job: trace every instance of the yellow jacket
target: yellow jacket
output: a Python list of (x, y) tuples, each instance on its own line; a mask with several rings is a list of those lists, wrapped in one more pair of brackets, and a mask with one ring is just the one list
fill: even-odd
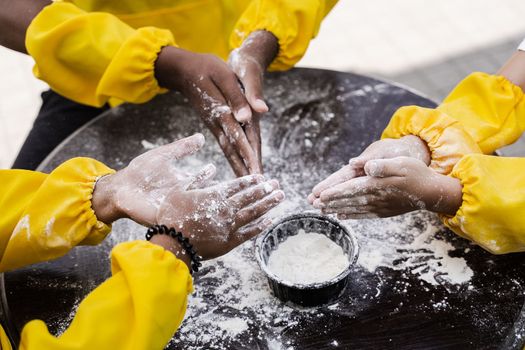
[[(192, 281), (187, 266), (171, 253), (146, 241), (120, 243), (113, 250), (111, 256), (112, 276), (87, 296), (82, 302), (69, 328), (59, 337), (52, 337), (43, 321), (33, 320), (26, 324), (22, 331), (20, 349), (36, 350), (97, 349), (163, 349), (180, 324), (185, 312), (187, 295), (192, 289)], [(91, 207), (91, 198), (96, 178), (114, 172), (95, 160), (84, 158), (75, 158), (64, 163), (48, 175), (24, 170), (0, 170), (0, 206), (2, 213), (0, 217), (0, 270), (3, 272), (27, 265), (60, 257), (78, 244), (98, 244), (110, 231), (110, 227), (98, 221)], [(11, 349), (4, 331), (0, 327), (0, 343), (3, 349)]]
[(432, 155), (432, 167), (442, 173), (458, 178), (463, 186), (463, 200), (462, 205), (453, 217), (442, 216), (444, 223), (456, 233), (474, 241), (490, 252), (497, 254), (525, 251), (525, 159), (517, 158), (501, 158), (490, 156), (496, 149), (515, 142), (525, 129), (525, 103), (523, 91), (503, 77), (479, 73), (474, 73), (462, 81), (436, 110), (413, 106), (403, 107), (396, 112), (382, 135), (383, 138), (397, 138), (410, 134), (417, 135), (427, 142)]
[(113, 104), (121, 102), (144, 103), (162, 91), (154, 77), (154, 63), (161, 48), (167, 45), (177, 45), (190, 51), (213, 53), (223, 58), (227, 57), (230, 50), (238, 47), (251, 32), (259, 30), (269, 30), (279, 39), (280, 51), (269, 69), (282, 70), (290, 68), (303, 56), (311, 39), (316, 36), (322, 20), (338, 0), (116, 0), (72, 0), (68, 1), (56, 1), (42, 10), (31, 23), (26, 33), (26, 48), (35, 61), (34, 74), (49, 84), (55, 91), (77, 102), (99, 107), (109, 101)]

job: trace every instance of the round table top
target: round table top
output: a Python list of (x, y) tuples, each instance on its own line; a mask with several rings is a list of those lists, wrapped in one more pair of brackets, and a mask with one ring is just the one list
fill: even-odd
[[(336, 303), (313, 308), (303, 308), (280, 302), (271, 294), (265, 277), (255, 262), (252, 242), (247, 242), (224, 257), (207, 262), (195, 280), (195, 292), (189, 299), (185, 320), (167, 348), (172, 349), (477, 349), (523, 349), (524, 324), (522, 314), (524, 300), (525, 264), (521, 254), (494, 256), (445, 229), (435, 215), (422, 211), (395, 218), (343, 222), (356, 236), (360, 246), (360, 257), (351, 272), (349, 286)], [(378, 138), (393, 112), (400, 106), (414, 104), (430, 107), (435, 105), (432, 101), (400, 86), (356, 74), (310, 69), (295, 69), (289, 72), (268, 74), (265, 93), (270, 109), (262, 121), (263, 157), (266, 173), (278, 179), (287, 195), (287, 201), (267, 215), (274, 217), (311, 210), (305, 198), (315, 184), (359, 153), (370, 143)], [(213, 162), (217, 166), (219, 179), (232, 178), (233, 174), (212, 136), (182, 96), (169, 92), (144, 105), (124, 105), (106, 112), (62, 143), (42, 165), (41, 170), (50, 171), (63, 161), (76, 156), (93, 157), (117, 169), (123, 167), (136, 156), (155, 146), (167, 143), (198, 131), (205, 134), (208, 142), (200, 153), (179, 166), (189, 168)], [(94, 247), (77, 247), (64, 257), (55, 261), (35, 265), (5, 274), (3, 309), (10, 333), (15, 336), (26, 322), (36, 318), (44, 320), (53, 334), (60, 334), (69, 324), (80, 301), (110, 275), (108, 254), (115, 243), (144, 237), (145, 229), (127, 220), (122, 220), (114, 224), (114, 230), (101, 245)]]

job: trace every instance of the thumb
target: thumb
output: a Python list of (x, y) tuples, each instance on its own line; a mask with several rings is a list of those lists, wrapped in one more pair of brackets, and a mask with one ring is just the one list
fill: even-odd
[(367, 162), (364, 167), (365, 172), (368, 176), (381, 178), (386, 177), (399, 176), (401, 177), (406, 176), (407, 170), (399, 160), (395, 158), (389, 159), (381, 159), (371, 160)]
[(149, 152), (149, 156), (153, 156), (157, 155), (161, 156), (166, 159), (174, 160), (180, 159), (195, 153), (202, 148), (205, 142), (205, 139), (203, 135), (199, 133), (193, 135), (154, 149)]
[(246, 74), (241, 78), (242, 83), (245, 89), (245, 94), (248, 102), (254, 111), (258, 113), (266, 113), (269, 109), (265, 102), (263, 98), (263, 73), (258, 63), (250, 62), (248, 65)]

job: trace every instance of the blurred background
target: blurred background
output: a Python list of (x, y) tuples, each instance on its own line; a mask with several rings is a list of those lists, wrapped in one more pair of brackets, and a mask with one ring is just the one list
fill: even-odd
[[(323, 23), (319, 34), (298, 66), (356, 72), (390, 80), (412, 87), (436, 101), (440, 101), (456, 83), (473, 71), (495, 72), (515, 50), (517, 46), (525, 36), (525, 0), (433, 0), (341, 0)], [(46, 89), (46, 84), (35, 79), (31, 73), (32, 63), (31, 58), (0, 47), (0, 168), (6, 168), (10, 166), (29, 130), (40, 106), (40, 92)], [(525, 141), (514, 146), (518, 153), (525, 150)]]

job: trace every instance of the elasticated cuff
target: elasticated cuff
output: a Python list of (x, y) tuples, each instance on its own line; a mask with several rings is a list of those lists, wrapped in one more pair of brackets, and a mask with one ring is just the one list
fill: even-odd
[(477, 72), (470, 75), (460, 82), (437, 109), (458, 121), (471, 136), (478, 145), (484, 154), (492, 154), (496, 150), (517, 140), (525, 129), (525, 103), (523, 97), (523, 92), (520, 87), (515, 85), (504, 77)]
[(399, 138), (409, 135), (416, 135), (426, 142), (431, 152), (431, 162), (430, 167), (442, 174), (448, 174), (454, 166), (465, 154), (474, 153), (481, 153), (480, 149), (470, 135), (465, 130), (458, 121), (437, 110), (415, 106), (408, 106), (398, 109), (392, 118), (389, 124), (383, 132), (382, 138)]
[(151, 27), (144, 27), (136, 30), (134, 34), (125, 41), (120, 48), (105, 71), (97, 88), (96, 95), (100, 97), (104, 100), (111, 98), (110, 102), (114, 106), (118, 101), (136, 103), (143, 103), (148, 101), (160, 93), (168, 91), (160, 87), (155, 77), (154, 66), (156, 60), (162, 48), (166, 46), (175, 46), (175, 42), (173, 36), (170, 31)]
[[(441, 215), (442, 222), (457, 234), (473, 241), (488, 251), (494, 254), (500, 254), (525, 251), (525, 235), (523, 231), (525, 220), (523, 213), (525, 206), (525, 167), (525, 159), (517, 158), (503, 158), (478, 154), (470, 154), (463, 157), (456, 165), (450, 175), (460, 180), (462, 185), (462, 204), (454, 216)], [(523, 175), (513, 176), (518, 173)]]
[(91, 200), (96, 180), (101, 176), (115, 172), (98, 161), (87, 158), (75, 158), (67, 161), (58, 167), (49, 175), (36, 192), (30, 204), (22, 214), (19, 222), (12, 234), (0, 263), (0, 270), (4, 271), (60, 257), (79, 244), (96, 244), (101, 242), (111, 230), (110, 226), (98, 220), (92, 208)]
[(235, 27), (230, 38), (230, 45), (232, 49), (240, 47), (245, 39), (253, 32), (261, 30), (269, 31), (278, 39), (279, 47), (279, 51), (276, 57), (267, 70), (274, 71), (282, 71), (292, 68), (302, 57), (306, 51), (310, 41), (318, 32), (325, 10), (325, 6), (324, 1), (313, 0), (297, 1), (284, 1), (266, 0), (264, 1), (253, 1), (240, 18)]

